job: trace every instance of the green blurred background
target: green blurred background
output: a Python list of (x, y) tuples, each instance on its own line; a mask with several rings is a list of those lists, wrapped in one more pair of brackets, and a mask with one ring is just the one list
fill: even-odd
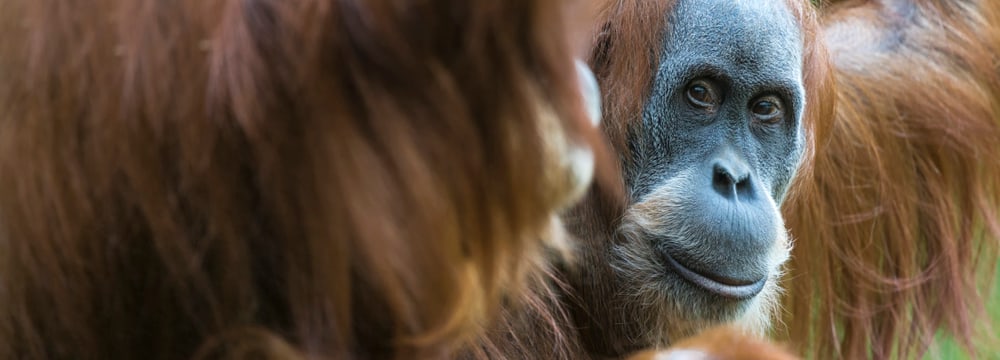
[[(980, 351), (980, 358), (990, 360), (1000, 360), (1000, 339), (997, 338), (997, 331), (1000, 330), (1000, 276), (996, 276), (992, 287), (992, 291), (987, 301), (987, 308), (990, 318), (986, 319), (991, 327), (993, 332), (992, 336), (986, 331), (989, 329), (983, 329), (982, 344), (977, 344)], [(924, 358), (928, 360), (933, 359), (942, 359), (946, 360), (955, 359), (970, 359), (970, 357), (962, 351), (960, 346), (946, 336), (938, 336), (935, 344)], [(996, 274), (1000, 274), (1000, 265), (998, 265)]]

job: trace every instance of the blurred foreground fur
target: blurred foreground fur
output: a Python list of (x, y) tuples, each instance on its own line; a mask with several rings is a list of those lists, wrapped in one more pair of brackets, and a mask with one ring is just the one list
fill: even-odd
[(542, 240), (553, 228), (553, 212), (567, 205), (588, 179), (576, 178), (566, 153), (596, 140), (583, 114), (563, 13), (566, 3), (557, 1), (505, 0), (488, 6), (464, 0), (418, 1), (341, 1), (103, 0), (90, 2), (55, 0), (0, 0), (0, 259), (0, 358), (20, 359), (317, 358), (442, 358), (472, 339), (494, 318), (502, 297), (517, 299), (525, 277), (547, 261)]
[(681, 340), (665, 350), (643, 352), (629, 356), (627, 360), (792, 360), (799, 359), (782, 346), (747, 334), (742, 330), (724, 326), (705, 331), (693, 337)]

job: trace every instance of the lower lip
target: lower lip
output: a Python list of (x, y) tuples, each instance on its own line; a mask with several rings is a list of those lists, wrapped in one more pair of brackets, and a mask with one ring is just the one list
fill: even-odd
[(687, 268), (665, 253), (661, 252), (663, 258), (667, 267), (687, 281), (705, 290), (717, 295), (728, 298), (740, 300), (744, 300), (749, 299), (760, 293), (766, 283), (767, 277), (746, 285), (729, 285), (718, 282)]

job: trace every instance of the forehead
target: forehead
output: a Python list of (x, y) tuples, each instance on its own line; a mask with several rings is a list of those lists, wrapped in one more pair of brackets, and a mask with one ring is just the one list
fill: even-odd
[(757, 72), (764, 71), (774, 77), (776, 71), (795, 76), (801, 73), (802, 39), (799, 27), (784, 1), (780, 0), (679, 0), (673, 12), (670, 16), (668, 37), (665, 42), (666, 50), (672, 57), (715, 64), (725, 68), (741, 71)]

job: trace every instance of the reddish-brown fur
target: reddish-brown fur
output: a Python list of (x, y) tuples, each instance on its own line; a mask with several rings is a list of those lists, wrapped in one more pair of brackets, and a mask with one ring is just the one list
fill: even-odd
[[(823, 30), (812, 20), (806, 21), (807, 59), (808, 108), (806, 117), (811, 147), (783, 210), (796, 242), (786, 283), (785, 322), (775, 330), (787, 337), (797, 352), (813, 358), (915, 358), (927, 350), (938, 331), (954, 336), (971, 352), (977, 335), (990, 327), (982, 321), (984, 288), (995, 268), (1000, 227), (1000, 79), (1000, 3), (988, 1), (955, 2), (929, 1), (849, 1), (823, 8)], [(605, 131), (620, 154), (624, 154), (624, 136), (637, 122), (659, 55), (664, 17), (672, 1), (607, 1), (593, 62), (605, 94)], [(593, 269), (587, 281), (608, 285), (606, 294), (581, 294), (557, 281), (555, 288), (564, 292), (547, 303), (563, 322), (534, 328), (511, 326), (493, 336), (492, 350), (516, 354), (550, 354), (557, 348), (583, 358), (595, 347), (607, 355), (620, 355), (630, 350), (629, 340), (609, 332), (624, 314), (602, 314), (603, 308), (584, 307), (575, 311), (606, 321), (580, 329), (565, 308), (574, 309), (578, 296), (605, 298), (613, 309), (614, 278), (599, 278), (608, 259), (583, 259), (582, 264)], [(566, 217), (579, 232), (605, 239), (610, 237), (621, 209), (601, 202), (604, 197), (594, 196)], [(537, 340), (562, 327), (554, 343)], [(830, 44), (832, 70), (827, 69), (823, 48)], [(800, 14), (814, 20), (814, 10), (805, 5)], [(602, 246), (602, 239), (586, 246)]]
[[(624, 136), (630, 131), (642, 131), (639, 127), (642, 101), (647, 98), (656, 65), (660, 57), (671, 55), (658, 53), (664, 36), (666, 16), (673, 5), (673, 1), (609, 1), (603, 31), (598, 39), (592, 60), (595, 70), (605, 92), (605, 130), (619, 154), (628, 154)], [(804, 163), (798, 172), (807, 176), (812, 172), (810, 159), (814, 155), (817, 139), (822, 139), (828, 130), (833, 110), (833, 81), (824, 44), (820, 41), (817, 14), (806, 1), (786, 1), (788, 7), (798, 21), (803, 37), (803, 79), (806, 89), (807, 104), (803, 120), (809, 142)], [(576, 294), (589, 299), (588, 304), (577, 311), (579, 317), (595, 319), (583, 333), (586, 345), (600, 353), (616, 355), (655, 344), (635, 341), (651, 329), (629, 328), (618, 324), (630, 322), (615, 312), (614, 298), (619, 291), (610, 283), (602, 293)], [(605, 246), (613, 241), (613, 233), (621, 213), (619, 209), (610, 209), (591, 198), (571, 214), (569, 223), (575, 226), (582, 237), (587, 238), (587, 246)], [(587, 276), (601, 276), (605, 274), (608, 278), (585, 281), (611, 283), (615, 281), (611, 269), (589, 271)], [(583, 259), (588, 267), (608, 267), (609, 259), (605, 258)], [(696, 327), (707, 327), (713, 324), (707, 323)], [(629, 162), (626, 155), (620, 161)], [(594, 304), (606, 304), (595, 309)], [(597, 251), (606, 254), (610, 251)]]
[[(608, 258), (582, 258), (558, 271), (543, 272), (534, 277), (529, 306), (508, 307), (502, 319), (467, 356), (483, 358), (535, 358), (568, 359), (618, 357), (655, 345), (651, 343), (637, 343), (635, 335), (647, 329), (628, 328), (628, 315), (615, 312), (615, 280)], [(595, 45), (591, 61), (604, 93), (604, 130), (619, 154), (626, 154), (625, 134), (638, 123), (639, 110), (652, 83), (652, 75), (660, 56), (670, 56), (659, 52), (667, 14), (673, 5), (673, 1), (620, 0), (603, 2), (599, 12), (600, 26), (595, 35)], [(806, 127), (811, 139), (824, 134), (832, 116), (832, 80), (823, 43), (817, 40), (819, 26), (814, 10), (804, 1), (788, 1), (789, 7), (802, 28), (804, 43), (804, 79), (810, 104), (806, 110)], [(584, 203), (566, 214), (565, 219), (574, 232), (581, 235), (582, 246), (608, 246), (613, 240), (616, 223), (624, 212), (623, 202), (605, 188), (594, 189)], [(573, 269), (577, 267), (588, 267), (587, 278), (575, 280), (604, 285), (599, 293), (569, 285), (581, 274)], [(600, 299), (606, 306), (596, 307), (580, 298)], [(809, 173), (808, 162), (800, 172)], [(610, 256), (608, 251), (589, 252)], [(580, 319), (597, 322), (581, 324)]]
[[(968, 349), (983, 328), (983, 283), (995, 269), (1000, 225), (997, 212), (1000, 207), (1000, 62), (1000, 3), (988, 1), (956, 2), (929, 1), (849, 1), (823, 9), (825, 29), (807, 28), (807, 49), (831, 46), (833, 72), (826, 71), (824, 56), (814, 57), (805, 76), (810, 88), (806, 119), (812, 146), (783, 210), (796, 242), (787, 280), (786, 325), (777, 327), (801, 353), (817, 358), (912, 358), (926, 351), (937, 331), (953, 335)], [(626, 130), (636, 124), (642, 100), (646, 99), (656, 58), (662, 33), (662, 15), (671, 1), (643, 2), (615, 1), (598, 47), (595, 69), (605, 91), (606, 131), (622, 155)], [(592, 204), (574, 213), (584, 233), (608, 235), (615, 227), (600, 224), (617, 219), (618, 210)], [(584, 343), (621, 350), (623, 339), (602, 338), (599, 331)], [(589, 267), (606, 266), (606, 259), (583, 259)], [(612, 300), (613, 292), (594, 295)], [(802, 9), (810, 18), (814, 9)], [(595, 279), (607, 283), (613, 279)]]
[(488, 5), (465, 1), (342, 1), (102, 0), (94, 1), (26, 0), (0, 2), (0, 353), (0, 358), (159, 359), (232, 357), (403, 358), (446, 357), (491, 321), (504, 293), (517, 298), (521, 282), (541, 261), (542, 241), (553, 210), (565, 204), (569, 184), (558, 168), (560, 154), (543, 140), (564, 129), (576, 140), (585, 128), (561, 1), (506, 0)]
[(629, 356), (626, 360), (794, 360), (799, 358), (783, 346), (748, 335), (738, 329), (725, 326), (721, 326), (703, 332), (696, 336), (678, 341), (668, 349), (656, 351), (652, 350), (643, 352)]
[(847, 1), (822, 9), (825, 34), (835, 69), (837, 88), (836, 114), (828, 133), (815, 136), (819, 143), (811, 175), (802, 177), (783, 210), (796, 241), (787, 284), (788, 336), (803, 354), (819, 358), (919, 358), (939, 332), (954, 336), (969, 351), (978, 335), (989, 329), (982, 305), (989, 281), (996, 266), (1000, 223), (1000, 2), (989, 0), (963, 1), (910, 0), (906, 1)]

